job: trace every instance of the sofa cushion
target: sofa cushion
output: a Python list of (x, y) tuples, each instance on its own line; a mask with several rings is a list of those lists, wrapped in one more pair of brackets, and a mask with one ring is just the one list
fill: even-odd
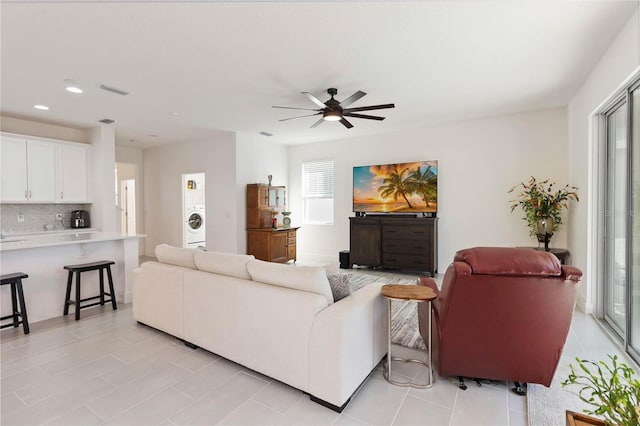
[(167, 244), (161, 244), (155, 247), (155, 253), (156, 257), (160, 263), (169, 264), (189, 268), (195, 269), (196, 267), (194, 260), (194, 253), (199, 250), (192, 248), (184, 248), (174, 247)]
[(263, 261), (255, 259), (247, 262), (247, 269), (253, 281), (258, 281), (263, 283), (315, 293), (324, 296), (327, 300), (328, 304), (332, 304), (334, 301), (330, 286), (327, 278), (325, 269), (321, 267), (303, 266), (294, 266)]
[(194, 259), (197, 269), (207, 272), (244, 279), (252, 279), (247, 270), (247, 263), (256, 258), (252, 255), (244, 255), (228, 253), (207, 251), (197, 251), (194, 256)]
[(341, 273), (328, 273), (327, 276), (333, 296), (335, 303), (342, 299), (348, 296), (352, 293), (351, 280), (352, 274), (348, 273)]
[(476, 247), (458, 251), (454, 257), (454, 261), (461, 261), (467, 263), (470, 267), (473, 274), (500, 275), (533, 276), (560, 276), (562, 272), (559, 260), (552, 253), (526, 248), (494, 247)]

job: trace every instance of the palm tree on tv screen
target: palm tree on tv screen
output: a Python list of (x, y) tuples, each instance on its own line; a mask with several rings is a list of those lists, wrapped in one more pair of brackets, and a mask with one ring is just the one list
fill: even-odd
[(407, 197), (407, 194), (411, 194), (412, 190), (410, 181), (405, 176), (408, 171), (406, 168), (399, 172), (395, 170), (388, 175), (383, 181), (383, 185), (377, 188), (382, 198), (387, 198), (393, 196), (393, 200), (397, 201), (398, 197), (402, 196), (409, 208), (414, 208)]
[(431, 200), (435, 198), (437, 194), (437, 175), (432, 171), (430, 164), (422, 173), (419, 166), (413, 171), (412, 171), (408, 177), (409, 183), (412, 191), (420, 195), (424, 201), (427, 209), (430, 205)]

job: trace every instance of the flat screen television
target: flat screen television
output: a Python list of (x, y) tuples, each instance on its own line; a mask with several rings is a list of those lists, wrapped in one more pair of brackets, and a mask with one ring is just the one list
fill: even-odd
[(435, 214), (437, 210), (437, 195), (438, 161), (420, 161), (413, 162), (364, 166), (357, 166), (353, 168), (353, 210), (356, 214), (381, 213), (426, 213)]

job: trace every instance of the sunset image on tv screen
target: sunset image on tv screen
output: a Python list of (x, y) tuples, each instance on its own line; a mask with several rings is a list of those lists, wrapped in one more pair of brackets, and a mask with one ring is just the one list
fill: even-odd
[(437, 190), (438, 168), (437, 161), (424, 161), (405, 163), (353, 167), (353, 212), (379, 213), (425, 213), (437, 212)]

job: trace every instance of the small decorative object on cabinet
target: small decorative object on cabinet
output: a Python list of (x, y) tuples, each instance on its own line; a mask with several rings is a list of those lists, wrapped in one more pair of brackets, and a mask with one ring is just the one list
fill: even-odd
[(549, 241), (554, 232), (558, 230), (559, 225), (563, 223), (561, 214), (562, 208), (568, 208), (568, 201), (571, 200), (579, 201), (577, 193), (578, 188), (567, 185), (559, 189), (554, 188), (555, 183), (548, 180), (538, 181), (532, 176), (528, 183), (521, 183), (511, 188), (510, 193), (514, 191), (517, 187), (522, 187), (522, 191), (518, 194), (518, 198), (510, 201), (512, 213), (517, 207), (521, 207), (524, 213), (523, 220), (527, 221), (531, 237), (536, 235), (539, 243), (545, 243), (545, 250), (549, 251)]
[[(285, 263), (292, 260), (296, 262), (296, 232), (299, 227), (291, 227), (290, 212), (286, 211), (286, 187), (257, 183), (247, 185), (247, 254), (254, 255), (257, 259), (274, 262)], [(283, 213), (282, 227), (278, 227), (277, 215)]]
[(283, 222), (283, 227), (290, 227), (291, 223), (291, 218), (288, 216), (292, 213), (287, 211), (286, 212), (282, 212), (283, 217), (282, 224)]

